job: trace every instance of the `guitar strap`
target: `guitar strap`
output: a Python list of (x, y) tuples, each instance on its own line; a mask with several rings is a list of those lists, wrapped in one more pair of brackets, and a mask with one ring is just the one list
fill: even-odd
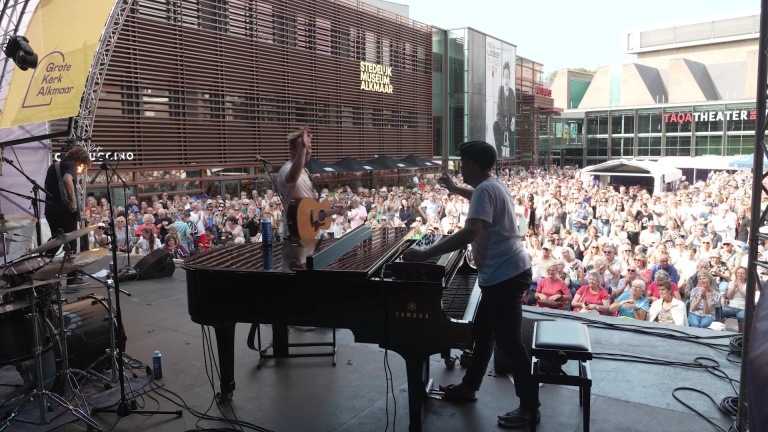
[(61, 198), (64, 203), (66, 208), (69, 208), (70, 204), (69, 198), (65, 188), (63, 178), (61, 172), (60, 166), (60, 162), (55, 162), (55, 170), (57, 174), (58, 180), (58, 184)]

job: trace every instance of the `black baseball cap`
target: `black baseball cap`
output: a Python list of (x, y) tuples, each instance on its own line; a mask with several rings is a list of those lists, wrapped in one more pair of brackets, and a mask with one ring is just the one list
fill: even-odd
[(496, 148), (492, 145), (484, 141), (468, 141), (459, 145), (457, 155), (465, 157), (470, 160), (471, 160), (479, 166), (486, 169), (490, 169), (496, 161), (497, 155)]

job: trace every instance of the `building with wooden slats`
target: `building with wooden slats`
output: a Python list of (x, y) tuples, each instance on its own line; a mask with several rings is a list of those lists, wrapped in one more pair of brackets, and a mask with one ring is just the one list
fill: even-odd
[[(396, 159), (411, 154), (430, 160), (433, 156), (432, 27), (360, 2), (343, 0), (318, 2), (243, 0), (139, 0), (125, 21), (108, 68), (93, 127), (92, 142), (106, 151), (132, 154), (134, 159), (121, 161), (121, 168), (137, 174), (138, 193), (206, 189), (199, 177), (253, 178), (256, 155), (279, 164), (288, 159), (286, 134), (308, 124), (314, 133), (313, 151), (316, 158), (330, 163), (348, 155), (364, 160), (383, 153)], [(380, 66), (367, 71), (367, 64)]]

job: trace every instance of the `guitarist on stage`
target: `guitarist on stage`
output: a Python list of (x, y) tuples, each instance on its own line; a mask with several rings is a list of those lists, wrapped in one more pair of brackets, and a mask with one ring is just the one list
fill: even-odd
[[(78, 220), (79, 216), (77, 195), (75, 189), (78, 174), (86, 172), (87, 168), (91, 166), (91, 162), (89, 154), (85, 148), (80, 146), (75, 146), (67, 152), (60, 162), (55, 162), (48, 168), (45, 180), (45, 189), (53, 195), (46, 198), (49, 203), (45, 207), (45, 215), (53, 236), (74, 231), (78, 229)], [(67, 277), (67, 287), (72, 288), (89, 284), (78, 277), (76, 273), (69, 273)], [(73, 252), (77, 252), (77, 240), (73, 240), (69, 244)], [(57, 253), (59, 248), (55, 248), (46, 253), (52, 257)]]
[[(285, 205), (295, 199), (302, 198), (316, 198), (316, 196), (312, 182), (304, 168), (311, 155), (311, 145), (312, 135), (306, 125), (300, 130), (287, 135), (291, 160), (285, 163), (279, 171), (278, 182), (278, 188)], [(306, 257), (314, 251), (314, 245), (306, 247), (294, 243), (297, 239), (286, 238), (282, 245), (282, 271), (292, 271), (298, 268), (304, 268), (306, 261)]]

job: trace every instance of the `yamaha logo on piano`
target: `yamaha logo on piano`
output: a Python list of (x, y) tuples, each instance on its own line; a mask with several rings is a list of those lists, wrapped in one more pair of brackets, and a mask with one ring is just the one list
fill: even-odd
[(407, 311), (395, 311), (396, 318), (417, 319), (429, 319), (429, 313), (422, 313), (416, 312), (417, 306), (415, 302), (408, 302), (406, 306)]

